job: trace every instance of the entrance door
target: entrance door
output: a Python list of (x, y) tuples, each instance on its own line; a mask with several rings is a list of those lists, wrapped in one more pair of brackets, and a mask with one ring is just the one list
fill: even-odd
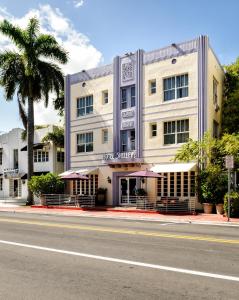
[(14, 193), (14, 197), (18, 197), (18, 179), (14, 179), (13, 190)]
[(136, 205), (136, 200), (135, 195), (136, 187), (137, 181), (136, 183), (136, 178), (129, 178), (125, 177), (123, 178), (119, 178), (120, 182), (119, 183), (120, 192), (119, 190), (120, 196), (120, 204), (123, 205)]

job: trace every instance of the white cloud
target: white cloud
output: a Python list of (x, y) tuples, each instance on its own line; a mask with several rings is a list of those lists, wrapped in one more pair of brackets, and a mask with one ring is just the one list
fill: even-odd
[(84, 0), (74, 0), (73, 2), (75, 7), (78, 8), (80, 7), (84, 4)]
[[(102, 54), (91, 43), (88, 37), (76, 30), (72, 22), (62, 14), (62, 13), (58, 8), (54, 8), (47, 4), (48, 5), (41, 5), (36, 9), (32, 9), (25, 14), (22, 18), (17, 18), (10, 14), (5, 7), (0, 7), (0, 21), (6, 18), (11, 22), (17, 24), (23, 28), (27, 25), (30, 17), (36, 16), (40, 21), (41, 32), (53, 35), (57, 40), (69, 53), (69, 63), (61, 68), (65, 74), (78, 72), (84, 69), (94, 68), (103, 61)], [(35, 113), (35, 124), (42, 124), (58, 122), (59, 118), (51, 105), (45, 110), (43, 103), (36, 104)], [(13, 48), (11, 41), (0, 34), (0, 50), (11, 49)], [(77, 7), (83, 5), (83, 1), (73, 1)]]

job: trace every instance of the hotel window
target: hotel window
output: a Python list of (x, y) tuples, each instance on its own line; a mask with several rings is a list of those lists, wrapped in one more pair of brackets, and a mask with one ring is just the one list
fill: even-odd
[(0, 165), (2, 165), (3, 159), (2, 161), (3, 155), (3, 148), (0, 148)]
[(108, 102), (108, 90), (102, 92), (102, 96), (103, 104), (107, 104)]
[(91, 96), (82, 97), (77, 99), (77, 117), (86, 116), (84, 115), (92, 114), (93, 112), (93, 95), (89, 95)]
[(213, 102), (214, 104), (218, 104), (218, 83), (216, 79), (214, 77), (213, 80)]
[(167, 101), (176, 99), (183, 98), (188, 96), (188, 74), (183, 74), (185, 75), (173, 76), (175, 77), (166, 78), (163, 80), (164, 94), (164, 101)]
[[(162, 195), (163, 180), (163, 178), (157, 178), (157, 196), (161, 197)], [(161, 174), (162, 176), (164, 175), (162, 174)]]
[(177, 180), (176, 185), (176, 190), (177, 188), (176, 193), (177, 197), (180, 197), (181, 195), (181, 173), (179, 172), (177, 172), (176, 175)]
[(174, 195), (174, 173), (170, 173), (170, 196), (173, 197)]
[(57, 162), (64, 162), (64, 151), (57, 151)]
[(4, 179), (0, 178), (0, 191), (4, 190), (3, 189), (3, 180)]
[(155, 80), (150, 80), (149, 83), (149, 91), (150, 95), (157, 93), (156, 92), (156, 80), (154, 79)]
[(78, 153), (87, 152), (92, 152), (93, 150), (93, 132), (87, 132), (89, 133), (77, 134), (77, 151)]
[(184, 172), (183, 175), (184, 184), (183, 187), (183, 196), (185, 197), (189, 196), (188, 185), (188, 172)]
[(130, 87), (125, 87), (121, 89), (121, 109), (125, 109), (136, 106), (135, 105), (135, 86), (128, 86)]
[(189, 137), (189, 121), (187, 118), (186, 120), (182, 120), (174, 121), (164, 122), (164, 145), (173, 144), (184, 143), (188, 141)]
[(122, 130), (121, 133), (121, 151), (122, 152), (132, 151), (135, 150), (135, 130)]
[(34, 162), (48, 162), (49, 160), (49, 152), (47, 151), (38, 150), (34, 150)]
[(156, 137), (157, 135), (157, 124), (156, 123), (152, 123), (151, 125), (150, 123), (151, 137)]
[(108, 143), (108, 129), (103, 129), (102, 132), (102, 142), (103, 144)]
[(13, 149), (13, 167), (14, 169), (18, 169), (19, 164), (18, 161), (18, 149)]

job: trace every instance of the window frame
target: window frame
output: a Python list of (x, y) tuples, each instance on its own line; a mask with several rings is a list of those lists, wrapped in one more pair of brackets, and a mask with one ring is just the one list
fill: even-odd
[[(136, 142), (135, 129), (128, 129), (126, 130), (121, 130), (120, 133), (120, 152), (126, 152), (135, 151), (136, 149)], [(124, 141), (124, 144), (121, 143)], [(135, 132), (134, 133), (134, 134), (131, 133)], [(123, 137), (124, 135), (124, 139)], [(124, 149), (125, 147), (125, 151)]]
[[(163, 79), (163, 85), (162, 83), (163, 89), (163, 100), (164, 104), (166, 102), (183, 99), (189, 97), (189, 74), (187, 73), (183, 73), (181, 74), (165, 77)], [(178, 97), (179, 90), (183, 90), (184, 88), (187, 92), (186, 91), (186, 96)], [(166, 96), (165, 96), (167, 92), (171, 92), (174, 97), (169, 99), (166, 99)], [(178, 79), (181, 80), (183, 76), (184, 85), (179, 85), (178, 87)], [(166, 81), (171, 80), (170, 87), (169, 89), (169, 85)], [(186, 84), (187, 82), (187, 86)]]
[(218, 89), (219, 83), (215, 77), (213, 75), (213, 102), (214, 106), (216, 104), (218, 104)]
[(121, 87), (120, 92), (120, 110), (122, 110), (132, 108), (136, 106), (136, 90), (135, 85), (131, 85), (127, 86)]
[[(108, 144), (109, 138), (108, 133), (108, 129), (103, 129), (102, 132), (102, 144)], [(105, 138), (107, 136), (106, 140)], [(104, 135), (106, 134), (106, 136)]]
[[(151, 138), (153, 138), (157, 137), (158, 133), (158, 128), (157, 123), (150, 123), (150, 134)], [(154, 125), (156, 128), (153, 128)]]
[[(91, 132), (77, 133), (76, 136), (76, 153), (86, 153), (93, 152), (94, 150), (94, 138), (93, 131), (89, 131)], [(82, 145), (84, 148), (84, 150), (83, 151), (79, 151), (79, 150)], [(88, 151), (87, 146), (88, 148), (91, 144), (92, 146), (91, 150)], [(82, 136), (83, 138), (84, 142), (80, 142), (81, 138)], [(87, 136), (88, 134), (88, 139), (91, 140), (87, 142)], [(90, 135), (93, 138), (89, 138)]]
[[(153, 80), (149, 80), (149, 95), (153, 95), (157, 93), (157, 86), (156, 79), (151, 79)], [(155, 86), (152, 86), (152, 84), (155, 84)]]
[[(85, 116), (90, 115), (94, 113), (94, 101), (93, 94), (85, 96), (81, 97), (78, 97), (77, 100), (76, 109), (77, 113), (77, 118), (80, 118)], [(82, 107), (81, 104), (80, 105), (81, 101), (85, 104)], [(83, 115), (82, 113), (81, 115), (80, 111), (84, 111)], [(90, 103), (89, 102), (87, 106), (87, 102), (89, 99)], [(86, 111), (90, 109), (90, 111), (88, 112)]]
[[(189, 136), (186, 138), (188, 141), (190, 132), (189, 119), (182, 119), (178, 120), (166, 121), (163, 123), (163, 140), (164, 146), (182, 144), (188, 142), (186, 141), (179, 142), (179, 136), (185, 134), (183, 135), (187, 134)], [(166, 136), (172, 136), (172, 138), (173, 142), (165, 142), (166, 140), (165, 141)], [(184, 122), (184, 128), (188, 129), (183, 131), (182, 130), (182, 122)], [(178, 129), (178, 122), (180, 122), (179, 130)], [(165, 127), (167, 132), (166, 134), (165, 132)]]
[(41, 149), (35, 149), (33, 153), (33, 157), (34, 163), (42, 163), (49, 162), (49, 151), (44, 151)]

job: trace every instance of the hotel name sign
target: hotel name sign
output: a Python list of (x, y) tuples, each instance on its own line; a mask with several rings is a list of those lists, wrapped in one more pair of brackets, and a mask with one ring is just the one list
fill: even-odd
[(109, 154), (107, 153), (103, 155), (103, 160), (108, 161), (124, 159), (135, 159), (136, 157), (136, 152), (134, 151), (130, 151), (128, 152), (123, 152), (109, 153)]

